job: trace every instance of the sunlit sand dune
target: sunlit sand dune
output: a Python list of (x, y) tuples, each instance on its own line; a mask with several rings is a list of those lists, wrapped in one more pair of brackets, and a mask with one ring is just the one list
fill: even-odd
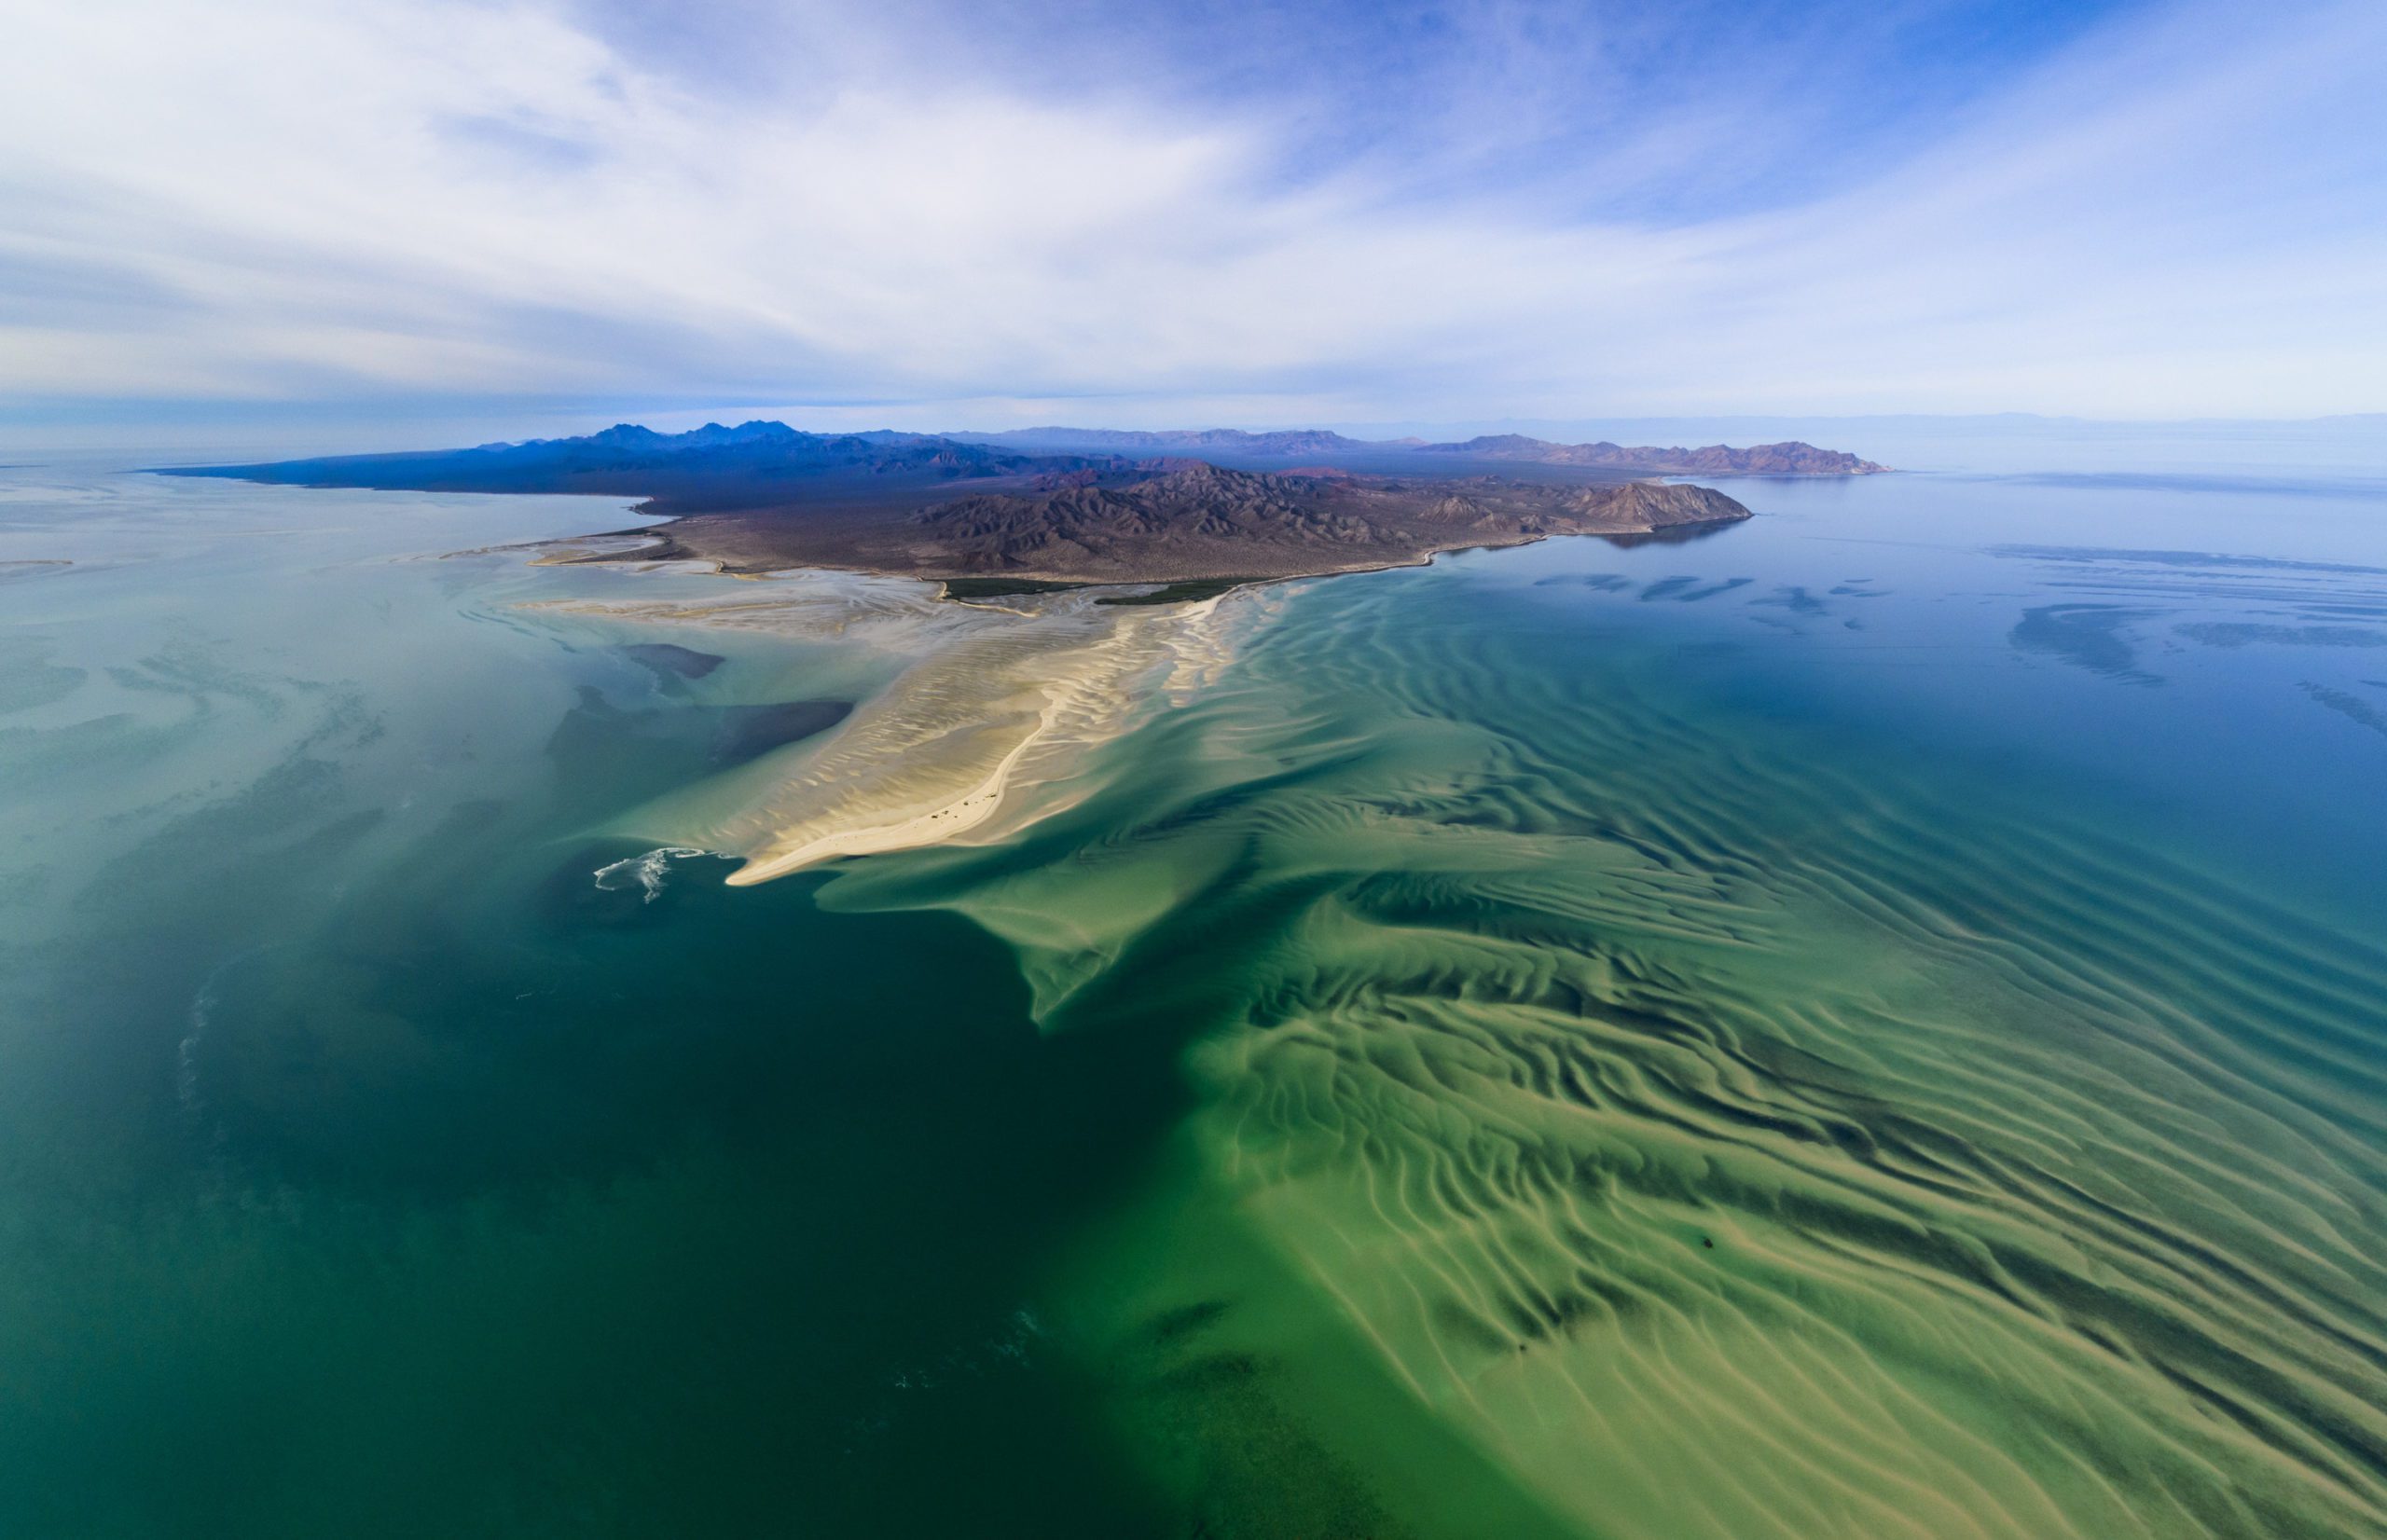
[(1063, 777), (1085, 749), (1122, 732), (1139, 705), (1180, 694), (1227, 656), (1225, 598), (1170, 606), (1109, 606), (1088, 592), (1021, 596), (997, 604), (958, 605), (935, 599), (931, 584), (822, 572), (775, 582), (765, 598), (728, 604), (576, 606), (620, 621), (766, 631), (780, 637), (862, 642), (911, 659), (892, 682), (816, 749), (740, 783), (747, 791), (726, 806), (647, 811), (642, 833), (669, 822), (669, 836), (745, 859), (729, 883), (756, 884), (835, 858), (896, 850), (1016, 829), (1024, 818), (1018, 788)]

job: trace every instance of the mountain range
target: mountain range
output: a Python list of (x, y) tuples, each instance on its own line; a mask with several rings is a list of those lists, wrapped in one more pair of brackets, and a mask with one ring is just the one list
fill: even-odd
[[(1223, 429), (1157, 432), (1048, 428), (991, 434), (816, 433), (760, 419), (669, 434), (625, 422), (585, 436), (481, 445), (471, 448), (172, 469), (167, 473), (329, 488), (599, 494), (643, 499), (643, 512), (672, 517), (638, 555), (703, 558), (739, 572), (813, 565), (943, 578), (999, 574), (1073, 582), (1130, 583), (1295, 575), (1411, 562), (1441, 549), (1523, 543), (1555, 534), (1645, 534), (1746, 518), (1747, 509), (1716, 490), (1642, 479), (1684, 474), (1864, 474), (1883, 469), (1853, 455), (1798, 443), (1695, 449), (1562, 444), (1509, 434), (1449, 444), (1359, 440), (1321, 429), (1257, 433)], [(1501, 461), (1535, 464), (1531, 475), (1490, 474)]]
[(1825, 450), (1802, 442), (1791, 441), (1736, 448), (1719, 444), (1698, 448), (1619, 446), (1609, 442), (1566, 445), (1516, 434), (1484, 435), (1463, 442), (1418, 445), (1416, 452), (1618, 469), (1645, 474), (1841, 475), (1882, 474), (1889, 468), (1842, 451)]
[(1414, 453), (1590, 467), (1642, 474), (1836, 475), (1881, 474), (1889, 468), (1855, 456), (1794, 440), (1739, 448), (1719, 444), (1700, 447), (1558, 443), (1517, 434), (1484, 435), (1462, 442), (1429, 443), (1414, 438), (1371, 440), (1352, 438), (1329, 430), (1295, 430), (1258, 433), (1229, 429), (1137, 431), (1042, 427), (990, 433), (951, 433), (945, 436), (967, 443), (1030, 450), (1072, 450), (1096, 453), (1214, 454), (1240, 459), (1364, 457), (1373, 461)]
[(1066, 449), (1112, 453), (1196, 454), (1205, 452), (1253, 457), (1312, 456), (1415, 447), (1421, 440), (1372, 441), (1354, 439), (1330, 430), (1291, 430), (1254, 433), (1233, 429), (1143, 431), (1041, 427), (989, 433), (952, 433), (945, 436), (970, 443), (1024, 448)]
[(1747, 518), (1746, 508), (1711, 488), (1634, 481), (1576, 486), (1519, 482), (1495, 477), (1395, 479), (1329, 471), (1277, 474), (1237, 470), (1197, 461), (1121, 486), (1066, 479), (1061, 485), (1020, 493), (977, 495), (930, 507), (852, 553), (855, 564), (888, 571), (900, 561), (936, 574), (1018, 573), (1083, 582), (1131, 582), (1307, 574), (1412, 562), (1438, 550), (1521, 543), (1558, 534), (1622, 534)]
[(731, 427), (715, 423), (673, 434), (626, 422), (584, 436), (487, 444), (462, 449), (308, 459), (260, 464), (175, 468), (172, 474), (229, 476), (278, 484), (438, 490), (560, 491), (643, 496), (674, 512), (789, 502), (804, 488), (843, 497), (857, 480), (927, 486), (958, 479), (1165, 468), (1165, 461), (1194, 457), (1245, 466), (1288, 459), (1428, 475), (1464, 461), (1530, 462), (1619, 476), (1660, 474), (1865, 474), (1884, 468), (1851, 454), (1793, 442), (1738, 448), (1719, 445), (1697, 448), (1558, 444), (1508, 433), (1447, 444), (1358, 440), (1323, 429), (1255, 433), (1228, 429), (1151, 432), (1055, 428), (1020, 430), (996, 434), (927, 434), (883, 431), (823, 435), (761, 419)]

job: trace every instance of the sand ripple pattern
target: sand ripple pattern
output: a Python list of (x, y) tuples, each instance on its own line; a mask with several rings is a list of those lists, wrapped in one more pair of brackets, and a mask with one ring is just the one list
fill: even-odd
[[(1016, 847), (872, 862), (825, 891), (840, 904), (962, 906), (1016, 942), (1053, 1029), (1146, 1033), (1199, 1022), (1185, 1058), (1200, 1101), (1185, 1130), (1201, 1191), (1169, 1200), (1227, 1216), (1286, 1263), (1238, 1299), (1147, 1299), (1160, 1320), (1269, 1320), (1268, 1289), (1304, 1293), (1410, 1403), (1505, 1472), (1571, 1533), (1650, 1539), (2387, 1535), (2387, 955), (2345, 926), (2262, 905), (2191, 864), (2040, 818), (1983, 785), (1978, 794), (1698, 712), (1651, 686), (1663, 667), (1434, 611), (1426, 584), (1400, 578), (1318, 585), (1255, 635), (1217, 686), (1098, 754), (1083, 800)], [(1296, 1332), (1243, 1327), (1237, 1349), (1297, 1380), (1309, 1351)], [(1398, 1480), (1358, 1439), (1337, 1457), (1380, 1487)], [(1219, 1527), (1268, 1533), (1264, 1503)]]

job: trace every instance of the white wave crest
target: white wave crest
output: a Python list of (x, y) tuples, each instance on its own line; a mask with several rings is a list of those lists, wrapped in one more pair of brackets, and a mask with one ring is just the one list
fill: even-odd
[(664, 846), (600, 867), (594, 873), (595, 884), (600, 889), (611, 891), (626, 890), (634, 884), (643, 890), (643, 902), (651, 903), (660, 895), (667, 882), (672, 859), (711, 854), (697, 847)]

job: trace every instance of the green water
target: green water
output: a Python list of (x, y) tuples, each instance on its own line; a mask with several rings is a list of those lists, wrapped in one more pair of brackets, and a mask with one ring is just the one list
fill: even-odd
[(1097, 752), (1046, 820), (999, 845), (867, 858), (752, 889), (721, 887), (722, 863), (598, 837), (636, 807), (714, 777), (755, 707), (868, 697), (894, 665), (831, 645), (687, 628), (642, 635), (522, 604), (717, 595), (725, 580), (445, 553), (624, 523), (614, 505), (214, 487), (59, 465), (7, 471), (0, 538), (0, 1529), (32, 1534), (2275, 1535), (2387, 1533), (2387, 516), (2374, 480), (1978, 476), (1733, 486), (1759, 519), (1693, 544), (1557, 543), (1256, 594), (1234, 666)]

